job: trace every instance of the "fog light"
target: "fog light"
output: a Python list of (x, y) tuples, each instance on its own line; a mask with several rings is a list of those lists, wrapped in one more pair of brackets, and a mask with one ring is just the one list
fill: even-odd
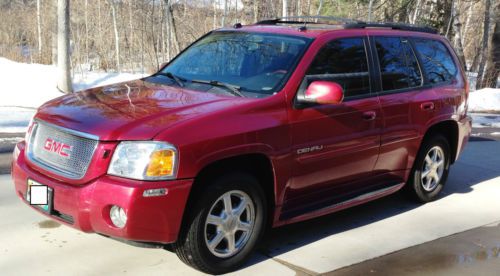
[(125, 210), (119, 206), (113, 205), (110, 210), (110, 218), (112, 222), (115, 226), (119, 228), (123, 228), (125, 225), (127, 221), (127, 216)]

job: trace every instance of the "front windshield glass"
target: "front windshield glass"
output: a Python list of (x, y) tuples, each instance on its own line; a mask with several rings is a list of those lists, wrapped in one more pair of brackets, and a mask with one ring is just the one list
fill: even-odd
[[(182, 81), (187, 88), (207, 91), (221, 94), (220, 90), (227, 90), (228, 87), (220, 84), (227, 84), (237, 88), (245, 96), (252, 94), (270, 95), (279, 90), (292, 72), (298, 60), (309, 43), (310, 39), (301, 37), (270, 34), (223, 31), (210, 34), (194, 44), (185, 51), (154, 77), (161, 78), (169, 78), (174, 86), (173, 76)], [(207, 85), (212, 87), (206, 89)]]

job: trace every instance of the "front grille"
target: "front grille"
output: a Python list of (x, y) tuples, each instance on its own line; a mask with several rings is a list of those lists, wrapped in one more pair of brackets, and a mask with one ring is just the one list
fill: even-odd
[[(86, 134), (63, 128), (40, 121), (36, 121), (33, 126), (28, 147), (28, 158), (33, 162), (43, 168), (68, 178), (75, 179), (81, 179), (85, 174), (92, 159), (93, 155), (98, 143), (98, 139)], [(66, 149), (62, 149), (63, 145), (65, 145)]]

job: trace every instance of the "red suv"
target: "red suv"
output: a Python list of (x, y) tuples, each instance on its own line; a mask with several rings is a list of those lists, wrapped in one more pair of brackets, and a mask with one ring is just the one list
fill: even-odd
[[(207, 273), (222, 273), (236, 269), (247, 259), (267, 226), (276, 227), (328, 214), (394, 193), (402, 189), (423, 203), (437, 198), (446, 181), (449, 169), (466, 144), (471, 131), (471, 121), (467, 115), (468, 88), (462, 67), (448, 41), (431, 29), (397, 24), (379, 24), (350, 21), (333, 25), (301, 18), (269, 20), (247, 26), (237, 25), (211, 32), (200, 38), (154, 75), (139, 80), (101, 87), (63, 96), (41, 106), (30, 125), (26, 140), (16, 145), (12, 170), (16, 193), (23, 201), (48, 217), (85, 232), (93, 232), (127, 242), (171, 247), (186, 264)], [(33, 205), (31, 194), (35, 185), (45, 187), (48, 198), (44, 205)]]

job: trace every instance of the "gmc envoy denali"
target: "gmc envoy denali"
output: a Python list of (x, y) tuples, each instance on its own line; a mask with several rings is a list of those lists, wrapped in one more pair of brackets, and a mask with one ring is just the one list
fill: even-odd
[[(18, 196), (36, 210), (53, 219), (85, 232), (91, 232), (134, 244), (162, 246), (176, 252), (182, 261), (199, 270), (210, 273), (223, 273), (237, 269), (250, 255), (267, 227), (276, 227), (324, 215), (367, 202), (403, 190), (419, 202), (427, 202), (437, 198), (446, 181), (449, 169), (465, 146), (471, 131), (471, 121), (467, 114), (468, 85), (461, 65), (448, 41), (430, 28), (392, 23), (369, 23), (347, 20), (335, 24), (303, 18), (281, 18), (244, 26), (240, 24), (210, 32), (199, 39), (153, 75), (139, 80), (90, 89), (51, 100), (40, 107), (29, 126), (25, 139), (15, 147), (12, 174)], [(43, 186), (48, 200), (40, 205), (33, 204), (30, 195), (34, 186)]]

